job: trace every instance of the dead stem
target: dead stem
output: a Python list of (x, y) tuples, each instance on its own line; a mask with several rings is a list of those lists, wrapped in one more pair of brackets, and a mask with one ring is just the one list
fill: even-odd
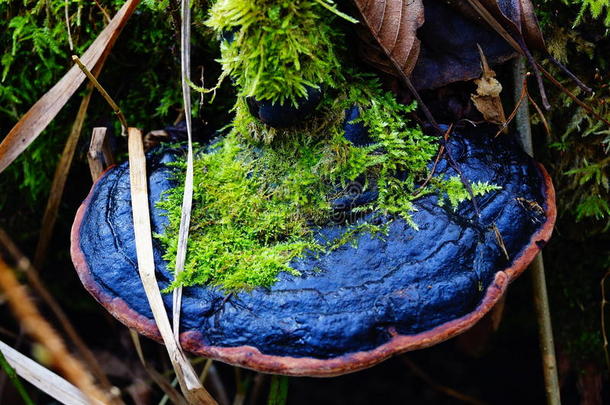
[(21, 252), (4, 230), (0, 228), (0, 246), (4, 248), (14, 261), (18, 269), (25, 274), (30, 285), (43, 300), (53, 313), (61, 325), (63, 329), (73, 343), (91, 371), (99, 381), (105, 390), (110, 391), (113, 387), (106, 375), (101, 368), (98, 361), (82, 339), (59, 304), (45, 286), (40, 277), (36, 267), (32, 265), (29, 259), (24, 255)]
[(62, 339), (41, 315), (24, 288), (17, 280), (9, 266), (0, 257), (0, 287), (4, 292), (16, 318), (21, 322), (27, 333), (44, 346), (48, 351), (54, 366), (61, 370), (63, 374), (89, 397), (94, 400), (100, 401), (105, 404), (116, 403), (123, 403), (117, 398), (113, 398), (108, 394), (102, 391), (95, 385), (91, 376), (81, 363), (69, 353)]
[[(534, 308), (536, 312), (541, 353), (546, 395), (548, 405), (560, 405), (561, 401), (553, 334), (543, 258), (540, 252), (529, 267), (532, 280)], [(522, 104), (517, 114), (516, 122), (519, 135), (526, 153), (533, 157), (532, 138), (528, 105)], [(515, 90), (514, 98), (517, 99), (519, 87), (524, 80), (525, 70), (524, 58), (520, 58), (515, 63), (513, 69), (514, 86)]]
[(34, 257), (34, 267), (42, 270), (49, 244), (53, 234), (59, 208), (78, 141), (80, 137), (86, 114), (92, 94), (93, 87), (89, 86), (82, 100), (76, 117), (65, 145), (54, 175), (50, 193), (43, 216), (41, 229)]
[[(472, 7), (511, 47), (521, 54), (525, 56), (523, 50), (519, 44), (498, 22), (482, 5), (479, 0), (467, 0)], [(594, 117), (609, 126), (610, 126), (610, 121), (604, 118), (596, 112), (588, 105), (580, 100), (548, 72), (538, 62), (534, 61), (537, 69), (554, 85), (569, 97), (577, 104)]]
[(609, 126), (610, 126), (610, 121), (600, 115), (600, 114), (593, 110), (593, 108), (582, 101), (576, 96), (566, 88), (545, 69), (539, 65), (540, 70), (544, 76), (569, 97), (578, 105), (584, 109), (595, 118)]
[(577, 86), (587, 93), (592, 94), (593, 90), (587, 86), (576, 76), (560, 62), (555, 58), (552, 55), (548, 54), (547, 57), (551, 62), (561, 70), (569, 77), (574, 81)]
[(188, 405), (188, 403), (184, 397), (177, 391), (169, 380), (163, 375), (158, 372), (146, 362), (143, 352), (140, 339), (138, 333), (132, 329), (129, 329), (130, 335), (138, 357), (144, 369), (153, 382), (154, 381), (164, 393), (164, 397), (166, 397), (172, 401), (172, 404), (183, 405)]

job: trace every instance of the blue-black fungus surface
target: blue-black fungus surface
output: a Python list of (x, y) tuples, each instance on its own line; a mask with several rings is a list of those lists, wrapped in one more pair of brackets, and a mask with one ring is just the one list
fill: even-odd
[[(454, 211), (448, 205), (438, 206), (436, 196), (426, 196), (416, 201), (417, 210), (412, 217), (420, 229), (416, 230), (399, 219), (390, 222), (386, 236), (363, 234), (356, 236), (357, 244), (349, 243), (326, 255), (305, 257), (294, 261), (291, 265), (302, 273), (301, 277), (282, 273), (273, 288), (228, 295), (215, 289), (203, 286), (186, 288), (183, 293), (182, 331), (199, 331), (205, 345), (223, 347), (254, 346), (264, 354), (325, 359), (374, 348), (390, 339), (389, 329), (402, 334), (414, 334), (426, 331), (472, 312), (481, 301), (496, 272), (508, 268), (529, 243), (532, 236), (545, 222), (545, 189), (543, 176), (534, 162), (524, 154), (512, 136), (493, 137), (495, 130), (470, 129), (465, 133), (452, 135), (446, 145), (465, 177), (472, 182), (489, 182), (502, 186), (502, 190), (477, 197), (479, 218), (471, 201), (464, 202)], [(129, 166), (125, 163), (107, 171), (94, 188), (80, 227), (80, 246), (94, 280), (105, 294), (123, 299), (132, 310), (153, 319), (137, 271), (130, 199)], [(175, 160), (180, 151), (164, 149), (148, 154), (150, 205), (154, 232), (162, 233), (167, 220), (154, 204), (172, 184), (168, 162)], [(172, 277), (159, 246), (155, 244), (155, 257), (160, 287), (165, 288)], [(335, 224), (320, 230), (319, 238), (333, 238), (345, 231), (347, 225)], [(451, 176), (457, 174), (445, 159), (441, 159), (436, 169), (435, 176)], [(500, 232), (509, 258), (503, 253), (494, 230), (494, 224)], [(164, 296), (166, 306), (171, 309), (171, 293)], [(379, 215), (372, 214), (359, 220), (379, 220)]]
[(312, 113), (318, 105), (322, 97), (322, 92), (318, 89), (311, 87), (307, 87), (307, 96), (300, 97), (296, 100), (297, 106), (292, 105), (290, 101), (286, 101), (282, 103), (278, 102), (276, 103), (269, 100), (258, 100), (253, 97), (248, 97), (246, 101), (251, 114), (265, 124), (275, 128), (286, 128), (300, 123)]

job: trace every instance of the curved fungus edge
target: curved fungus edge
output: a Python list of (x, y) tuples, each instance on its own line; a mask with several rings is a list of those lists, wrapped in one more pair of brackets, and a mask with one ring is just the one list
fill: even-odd
[[(483, 299), (474, 311), (452, 321), (445, 323), (427, 331), (412, 335), (401, 335), (391, 330), (392, 338), (387, 342), (371, 350), (356, 352), (328, 359), (317, 359), (309, 357), (294, 357), (262, 354), (256, 347), (250, 346), (227, 347), (209, 346), (202, 344), (199, 332), (187, 331), (180, 334), (180, 342), (183, 348), (192, 353), (230, 364), (267, 373), (295, 376), (331, 377), (353, 372), (371, 367), (395, 355), (414, 350), (426, 348), (447, 340), (464, 332), (476, 324), (498, 301), (505, 293), (509, 284), (525, 270), (551, 236), (556, 218), (555, 191), (549, 174), (540, 163), (535, 163), (543, 176), (546, 199), (545, 215), (547, 220), (536, 233), (530, 238), (530, 242), (508, 268), (497, 272)], [(102, 176), (94, 184), (89, 194), (78, 210), (71, 231), (71, 256), (81, 282), (93, 297), (117, 319), (128, 327), (149, 338), (161, 343), (162, 339), (154, 321), (144, 316), (131, 308), (120, 297), (112, 297), (103, 291), (93, 278), (83, 252), (80, 248), (80, 227), (96, 186), (104, 176)]]

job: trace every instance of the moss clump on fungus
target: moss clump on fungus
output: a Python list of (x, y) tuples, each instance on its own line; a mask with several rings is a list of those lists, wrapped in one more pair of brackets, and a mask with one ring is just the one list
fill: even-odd
[[(289, 265), (293, 259), (308, 253), (323, 254), (347, 242), (360, 232), (371, 232), (380, 228), (365, 222), (349, 224), (346, 233), (339, 240), (323, 242), (315, 238), (316, 228), (331, 224), (333, 212), (331, 202), (346, 194), (345, 185), (357, 179), (364, 179), (364, 188), (378, 187), (379, 198), (356, 209), (360, 212), (376, 212), (391, 219), (400, 217), (416, 227), (411, 217), (414, 198), (439, 190), (448, 190), (451, 203), (466, 200), (469, 194), (450, 179), (431, 182), (422, 189), (418, 186), (429, 174), (427, 166), (438, 150), (436, 138), (426, 135), (405, 116), (415, 107), (398, 104), (392, 95), (381, 90), (377, 83), (368, 79), (354, 78), (355, 82), (343, 93), (323, 100), (319, 117), (298, 128), (276, 131), (271, 139), (265, 135), (270, 130), (250, 116), (244, 103), (238, 103), (233, 130), (207, 151), (195, 159), (195, 188), (191, 230), (185, 269), (171, 286), (208, 284), (230, 291), (249, 290), (256, 287), (269, 287), (275, 282), (279, 273), (285, 271), (298, 275)], [(165, 234), (159, 237), (166, 249), (165, 257), (172, 265), (175, 260), (183, 187), (177, 187), (168, 192), (160, 207), (166, 210), (169, 221)], [(355, 104), (363, 111), (361, 119), (368, 129), (373, 144), (363, 147), (354, 146), (344, 138), (343, 122), (346, 108)], [(177, 184), (182, 184), (184, 170), (176, 170)], [(477, 184), (474, 191), (482, 192)]]
[[(190, 235), (185, 268), (170, 287), (208, 284), (229, 291), (249, 290), (256, 287), (270, 287), (282, 271), (299, 274), (289, 266), (292, 260), (308, 253), (324, 254), (348, 242), (361, 232), (375, 232), (381, 228), (364, 221), (352, 221), (338, 240), (320, 241), (315, 230), (330, 224), (333, 217), (332, 202), (350, 194), (348, 183), (358, 181), (363, 190), (378, 190), (378, 197), (353, 209), (357, 217), (374, 212), (391, 220), (400, 217), (417, 229), (412, 217), (415, 198), (435, 191), (446, 192), (452, 205), (469, 198), (469, 194), (452, 180), (435, 179), (423, 187), (418, 187), (429, 174), (427, 166), (439, 150), (436, 138), (425, 134), (406, 118), (416, 107), (399, 104), (392, 94), (383, 91), (375, 79), (355, 73), (350, 67), (341, 66), (350, 58), (337, 56), (345, 49), (337, 19), (351, 19), (336, 10), (332, 0), (218, 0), (213, 6), (207, 24), (228, 38), (221, 43), (223, 75), (231, 75), (238, 93), (232, 130), (210, 150), (200, 154), (195, 161), (194, 195)], [(298, 98), (307, 95), (307, 87), (324, 88), (324, 95), (313, 117), (290, 129), (273, 129), (254, 119), (247, 106), (247, 97), (283, 103), (287, 101), (296, 105)], [(174, 268), (183, 191), (182, 186), (171, 189), (159, 206), (167, 211), (169, 223), (164, 235), (158, 236), (166, 250), (164, 257)], [(360, 110), (359, 120), (367, 129), (371, 145), (356, 147), (344, 137), (345, 111), (355, 106)], [(177, 170), (177, 184), (183, 184), (183, 170)], [(475, 193), (482, 192), (487, 185), (474, 185)]]
[(307, 97), (307, 88), (334, 87), (341, 79), (341, 64), (337, 55), (337, 44), (342, 43), (342, 34), (335, 21), (341, 15), (334, 7), (334, 2), (329, 0), (218, 0), (211, 9), (207, 24), (222, 36), (232, 36), (231, 40), (221, 41), (222, 57), (220, 61), (223, 67), (224, 76), (230, 75), (236, 86), (240, 96), (283, 103), (289, 101), (296, 104), (298, 97)]

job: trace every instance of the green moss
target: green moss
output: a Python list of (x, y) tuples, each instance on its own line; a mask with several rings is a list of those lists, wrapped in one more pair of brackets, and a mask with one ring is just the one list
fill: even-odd
[[(460, 177), (457, 175), (449, 178), (441, 180), (433, 178), (431, 181), (435, 184), (438, 191), (441, 191), (438, 203), (442, 207), (447, 199), (452, 207), (455, 210), (461, 202), (471, 199), (471, 195), (465, 188), (463, 182)], [(503, 188), (497, 185), (479, 181), (477, 182), (471, 183), (472, 196), (480, 196), (493, 191), (501, 190)]]
[[(203, 284), (216, 286), (226, 291), (248, 290), (257, 287), (270, 287), (282, 271), (298, 274), (290, 265), (291, 261), (306, 254), (321, 254), (353, 241), (363, 232), (383, 234), (384, 229), (356, 219), (373, 212), (390, 219), (401, 218), (417, 229), (412, 217), (415, 198), (437, 191), (455, 206), (469, 197), (462, 184), (452, 179), (436, 179), (420, 186), (429, 175), (427, 165), (436, 156), (439, 146), (434, 137), (425, 134), (407, 118), (416, 106), (399, 104), (392, 94), (382, 91), (376, 79), (353, 72), (348, 56), (342, 55), (345, 45), (337, 22), (351, 19), (337, 10), (331, 0), (219, 0), (213, 5), (207, 22), (219, 35), (233, 38), (221, 41), (223, 77), (230, 76), (237, 88), (237, 99), (230, 133), (217, 144), (212, 152), (201, 153), (195, 162), (195, 189), (191, 231), (185, 269), (170, 287)], [(307, 87), (324, 88), (324, 96), (313, 117), (291, 129), (273, 129), (256, 120), (249, 112), (246, 101), (248, 97), (296, 104), (298, 98), (307, 95)], [(333, 217), (332, 201), (348, 195), (354, 182), (360, 190), (378, 190), (378, 199), (353, 209), (353, 219), (336, 240), (316, 240), (316, 230), (330, 223)], [(167, 211), (169, 225), (165, 234), (158, 236), (166, 249), (165, 259), (174, 267), (183, 190), (177, 186), (159, 206)], [(345, 110), (358, 105), (361, 112), (359, 119), (368, 129), (372, 145), (357, 148), (344, 138)], [(477, 192), (491, 191), (487, 185), (475, 185)], [(177, 173), (177, 184), (183, 184), (183, 170)]]
[(341, 77), (341, 64), (337, 55), (341, 48), (341, 33), (337, 25), (338, 12), (334, 8), (334, 3), (330, 0), (219, 0), (213, 5), (207, 24), (221, 35), (229, 33), (235, 37), (233, 41), (222, 41), (221, 47), (224, 76), (230, 75), (237, 86), (240, 96), (283, 102), (287, 100), (296, 103), (297, 98), (307, 96), (307, 87), (319, 88), (323, 86), (335, 87), (337, 82)]
[[(438, 149), (436, 138), (426, 135), (406, 117), (416, 107), (398, 104), (392, 95), (381, 90), (377, 82), (367, 77), (353, 75), (350, 79), (353, 83), (342, 92), (324, 98), (318, 115), (299, 127), (287, 130), (273, 130), (256, 121), (248, 112), (243, 99), (238, 102), (232, 130), (208, 152), (199, 154), (195, 161), (195, 189), (192, 222), (186, 266), (172, 286), (210, 284), (227, 291), (235, 291), (272, 286), (281, 271), (299, 274), (289, 266), (293, 259), (308, 253), (322, 254), (352, 241), (363, 232), (383, 234), (384, 228), (360, 221), (348, 224), (346, 232), (336, 240), (320, 241), (315, 238), (316, 229), (331, 223), (333, 215), (331, 202), (347, 193), (346, 185), (355, 180), (361, 181), (364, 189), (376, 186), (379, 191), (379, 199), (354, 210), (358, 213), (377, 212), (391, 219), (401, 217), (416, 227), (411, 217), (416, 197), (437, 191), (448, 194), (448, 200), (455, 204), (468, 198), (468, 194), (456, 179), (436, 179), (422, 189), (418, 188), (428, 175), (427, 164), (436, 156)], [(175, 187), (159, 205), (168, 212), (169, 224), (165, 234), (158, 236), (166, 248), (165, 258), (172, 268), (175, 260), (183, 187)], [(362, 118), (374, 143), (365, 147), (356, 147), (344, 138), (345, 109), (359, 104)], [(486, 185), (473, 185), (477, 193), (495, 189)], [(182, 184), (183, 170), (177, 170), (177, 183)]]

